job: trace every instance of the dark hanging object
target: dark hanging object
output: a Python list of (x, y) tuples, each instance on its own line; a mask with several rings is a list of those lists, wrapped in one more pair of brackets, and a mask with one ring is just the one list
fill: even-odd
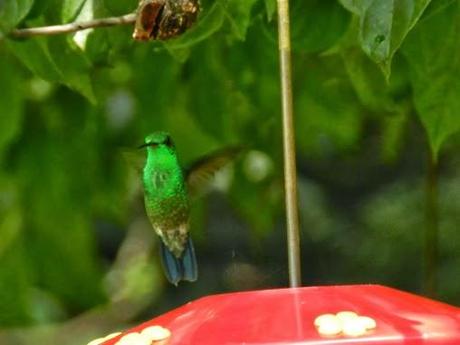
[(147, 40), (166, 40), (177, 36), (185, 32), (195, 22), (200, 9), (199, 0), (141, 0), (137, 10), (137, 15), (133, 37), (136, 40), (146, 41)]

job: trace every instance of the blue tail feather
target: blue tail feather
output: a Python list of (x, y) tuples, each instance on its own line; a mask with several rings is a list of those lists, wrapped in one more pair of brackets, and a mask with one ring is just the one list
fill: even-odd
[(168, 281), (177, 286), (178, 283), (181, 279), (181, 270), (179, 261), (165, 245), (162, 241), (160, 244), (160, 250), (163, 268)]
[(181, 280), (190, 281), (192, 282), (197, 280), (198, 272), (196, 259), (193, 244), (191, 238), (189, 237), (186, 243), (183, 254), (179, 259), (175, 257), (173, 253), (161, 242), (160, 249), (163, 267), (168, 281), (177, 286), (177, 285)]
[(186, 245), (182, 258), (181, 264), (183, 274), (182, 279), (188, 281), (192, 282), (197, 280), (198, 275), (198, 271), (196, 258), (194, 248), (192, 241), (189, 236)]

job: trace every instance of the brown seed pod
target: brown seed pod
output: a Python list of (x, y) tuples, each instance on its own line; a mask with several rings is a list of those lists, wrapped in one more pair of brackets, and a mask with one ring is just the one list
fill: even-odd
[(137, 15), (133, 37), (136, 40), (166, 40), (177, 36), (185, 32), (196, 20), (199, 10), (199, 0), (141, 0), (137, 10)]

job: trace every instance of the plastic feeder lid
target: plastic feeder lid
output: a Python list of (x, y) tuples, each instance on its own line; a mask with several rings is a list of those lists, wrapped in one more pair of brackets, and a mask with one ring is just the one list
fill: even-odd
[[(460, 345), (460, 309), (455, 307), (415, 295), (378, 285), (357, 285), (355, 286), (337, 286), (294, 288), (233, 293), (205, 297), (189, 303), (123, 333), (140, 332), (147, 327), (157, 325), (167, 328), (171, 333), (169, 345), (184, 345), (257, 344), (283, 345), (294, 344), (336, 345), (366, 344), (379, 345), (383, 344), (394, 345), (398, 344), (411, 345)], [(340, 328), (334, 335), (321, 335), (316, 319), (323, 314), (336, 314), (344, 311), (354, 312), (349, 314), (354, 317), (358, 315), (372, 319), (375, 327), (368, 328), (362, 333), (342, 332)], [(105, 345), (115, 345), (122, 335), (103, 343)], [(350, 329), (356, 329), (355, 324)]]

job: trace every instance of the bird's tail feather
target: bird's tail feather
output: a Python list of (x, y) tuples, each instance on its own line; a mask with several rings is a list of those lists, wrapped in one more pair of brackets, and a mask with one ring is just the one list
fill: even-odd
[(197, 280), (198, 274), (198, 270), (196, 258), (193, 244), (192, 240), (189, 236), (188, 238), (182, 258), (181, 262), (183, 275), (181, 279), (192, 282)]
[(167, 248), (162, 241), (160, 247), (162, 262), (167, 279), (173, 284), (177, 286), (178, 282), (182, 280), (191, 281), (196, 281), (198, 274), (197, 264), (193, 244), (191, 238), (189, 237), (186, 243), (184, 251), (181, 258), (176, 258), (172, 252)]

